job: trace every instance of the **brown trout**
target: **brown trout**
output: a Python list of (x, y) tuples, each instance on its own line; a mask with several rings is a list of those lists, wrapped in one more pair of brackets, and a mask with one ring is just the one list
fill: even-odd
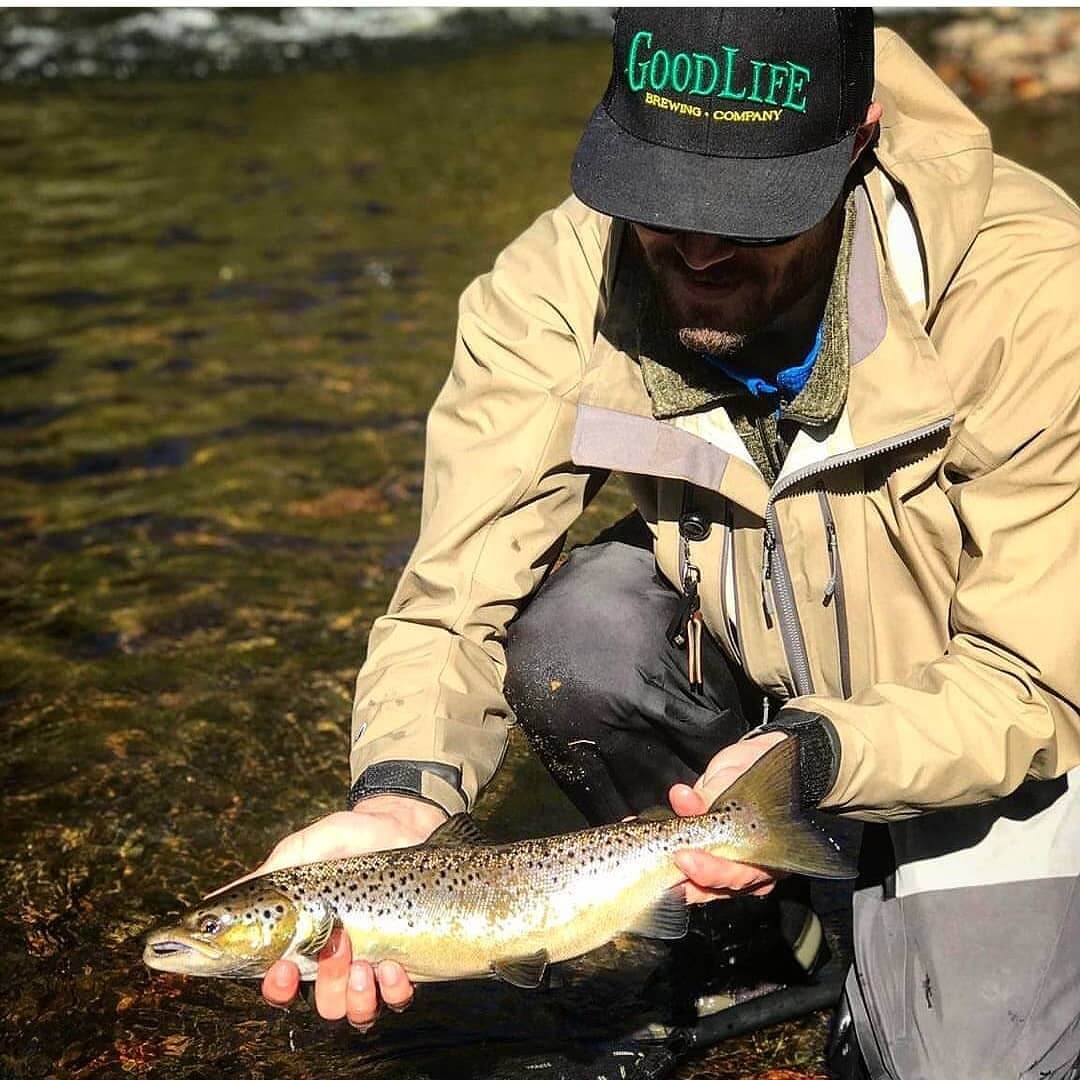
[(649, 811), (634, 820), (546, 838), (486, 846), (468, 815), (454, 816), (421, 845), (277, 870), (237, 885), (147, 936), (144, 963), (161, 971), (221, 977), (260, 977), (282, 957), (298, 964), (303, 979), (315, 978), (318, 954), (337, 923), (349, 934), (354, 957), (400, 962), (413, 981), (437, 981), (495, 975), (522, 988), (539, 986), (547, 964), (581, 956), (626, 931), (664, 940), (684, 936), (688, 919), (681, 872), (672, 859), (677, 850), (693, 848), (771, 869), (831, 878), (855, 876), (833, 843), (800, 813), (795, 785), (797, 761), (795, 740), (789, 738), (768, 752), (701, 816), (680, 818), (665, 810)]

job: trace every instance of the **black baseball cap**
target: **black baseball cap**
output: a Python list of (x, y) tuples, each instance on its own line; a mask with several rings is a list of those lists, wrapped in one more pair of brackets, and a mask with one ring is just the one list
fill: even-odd
[(663, 228), (709, 233), (753, 241), (793, 236), (817, 224), (841, 195), (857, 130), (870, 104), (874, 80), (873, 19), (872, 8), (741, 8), (623, 8), (615, 13), (613, 71), (603, 99), (588, 122), (572, 163), (571, 182), (576, 196), (599, 212)]

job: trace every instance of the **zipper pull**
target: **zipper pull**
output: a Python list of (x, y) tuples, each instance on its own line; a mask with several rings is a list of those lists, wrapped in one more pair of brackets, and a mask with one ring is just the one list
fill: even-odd
[(827, 546), (829, 562), (830, 576), (826, 585), (823, 597), (823, 604), (827, 607), (835, 594), (837, 583), (837, 561), (836, 557), (837, 541), (835, 526), (833, 522), (826, 522)]
[(673, 645), (681, 648), (689, 642), (690, 624), (694, 616), (699, 613), (700, 601), (698, 586), (700, 575), (696, 567), (686, 561), (683, 582), (684, 596), (666, 631), (667, 640)]
[(763, 539), (763, 547), (761, 577), (761, 588), (762, 602), (767, 622), (771, 627), (774, 615), (771, 597), (772, 558), (775, 545), (775, 539), (769, 526), (766, 521)]
[(687, 624), (688, 669), (688, 678), (691, 691), (700, 693), (704, 690), (701, 650), (703, 627), (703, 616), (700, 610), (695, 610), (691, 615)]
[(687, 664), (688, 679), (691, 691), (699, 693), (703, 691), (703, 677), (701, 648), (704, 620), (700, 610), (699, 584), (701, 575), (699, 570), (691, 561), (690, 541), (704, 541), (711, 529), (711, 523), (704, 514), (689, 507), (689, 488), (684, 488), (684, 509), (679, 521), (679, 531), (682, 542), (683, 589), (684, 597), (667, 629), (667, 639), (677, 647), (686, 646), (688, 651)]

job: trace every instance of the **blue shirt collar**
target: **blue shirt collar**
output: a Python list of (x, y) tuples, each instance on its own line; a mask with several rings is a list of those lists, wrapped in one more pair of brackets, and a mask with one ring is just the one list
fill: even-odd
[(730, 378), (740, 383), (755, 397), (764, 398), (775, 396), (784, 402), (790, 402), (798, 395), (808, 382), (814, 365), (821, 350), (824, 336), (824, 322), (818, 327), (812, 347), (804, 359), (799, 363), (783, 369), (776, 374), (773, 381), (756, 374), (749, 373), (719, 356), (706, 354), (706, 359)]

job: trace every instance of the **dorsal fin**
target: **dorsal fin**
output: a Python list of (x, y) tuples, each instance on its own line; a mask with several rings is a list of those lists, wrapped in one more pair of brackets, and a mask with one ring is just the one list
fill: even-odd
[(669, 807), (661, 805), (658, 805), (647, 808), (638, 814), (635, 820), (645, 822), (652, 822), (669, 820), (677, 816), (673, 810)]
[(522, 956), (502, 958), (493, 961), (491, 966), (494, 973), (501, 979), (519, 988), (534, 989), (540, 985), (549, 962), (549, 954), (542, 948), (534, 953)]
[(454, 815), (432, 832), (422, 846), (443, 847), (473, 845), (484, 845), (487, 841), (474, 819), (467, 812)]

